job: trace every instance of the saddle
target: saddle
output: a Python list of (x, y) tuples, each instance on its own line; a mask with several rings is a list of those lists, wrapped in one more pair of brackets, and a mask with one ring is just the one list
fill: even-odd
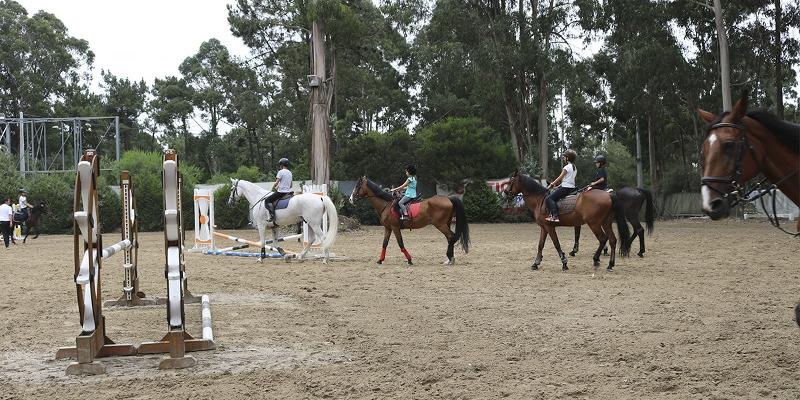
[[(564, 214), (569, 213), (574, 211), (576, 207), (577, 197), (578, 199), (579, 194), (571, 194), (557, 202), (559, 214)], [(547, 206), (543, 202), (542, 206), (542, 210), (547, 213)]]
[(28, 221), (29, 215), (21, 211), (18, 211), (13, 214), (13, 222), (18, 223), (23, 223)]
[(290, 200), (295, 195), (294, 192), (290, 192), (284, 194), (272, 203), (267, 203), (265, 198), (265, 205), (268, 209), (277, 211), (278, 210), (287, 208)]
[[(408, 218), (412, 219), (418, 215), (419, 211), (419, 204), (425, 199), (420, 195), (407, 202), (408, 214)], [(403, 196), (395, 197), (395, 198), (392, 204), (392, 215), (398, 218), (401, 214), (399, 205), (399, 201)]]

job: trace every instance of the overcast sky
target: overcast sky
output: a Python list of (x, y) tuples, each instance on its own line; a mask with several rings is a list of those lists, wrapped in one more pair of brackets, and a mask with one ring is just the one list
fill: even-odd
[(101, 69), (109, 70), (115, 75), (136, 80), (143, 79), (151, 84), (155, 78), (178, 74), (178, 67), (185, 58), (196, 53), (201, 43), (211, 38), (218, 38), (233, 54), (243, 56), (248, 55), (248, 50), (241, 41), (230, 33), (226, 5), (232, 0), (147, 0), (125, 1), (103, 0), (17, 0), (31, 15), (42, 9), (55, 15), (65, 24), (70, 35), (87, 41), (96, 58), (94, 63), (95, 87), (99, 82)]
[[(196, 53), (201, 43), (211, 38), (218, 38), (234, 55), (247, 57), (249, 51), (240, 40), (231, 34), (227, 20), (226, 4), (234, 0), (144, 0), (130, 1), (108, 0), (17, 0), (32, 14), (42, 9), (54, 14), (64, 22), (72, 36), (86, 40), (95, 54), (93, 87), (97, 88), (100, 81), (100, 72), (103, 68), (118, 76), (138, 80), (142, 78), (150, 84), (157, 78), (178, 74), (178, 67), (185, 58)], [(596, 42), (586, 45), (577, 40), (571, 43), (579, 55), (584, 57), (598, 50), (600, 43)], [(799, 33), (797, 27), (792, 27), (790, 34), (796, 37)], [(793, 67), (800, 74), (800, 64)], [(800, 82), (794, 87), (800, 92)]]

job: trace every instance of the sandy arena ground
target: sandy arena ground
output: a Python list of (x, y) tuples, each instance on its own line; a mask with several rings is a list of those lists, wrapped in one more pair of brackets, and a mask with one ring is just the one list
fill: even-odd
[[(72, 236), (45, 236), (8, 250), (0, 248), (2, 275), (0, 282), (0, 399), (299, 399), (314, 398), (413, 399), (426, 398), (459, 399), (515, 398), (660, 399), (800, 398), (800, 332), (793, 319), (793, 305), (800, 300), (800, 243), (761, 222), (658, 221), (644, 258), (618, 259), (616, 272), (592, 275), (590, 250), (595, 244), (586, 230), (581, 254), (570, 260), (571, 271), (563, 273), (551, 243), (546, 244), (543, 271), (529, 270), (539, 229), (530, 224), (471, 225), (473, 246), (468, 256), (457, 251), (457, 267), (441, 267), (445, 242), (434, 228), (404, 234), (416, 265), (407, 268), (393, 240), (385, 266), (376, 267), (383, 228), (373, 227), (340, 235), (334, 251), (348, 259), (325, 266), (318, 262), (255, 264), (254, 259), (187, 254), (189, 285), (195, 294), (210, 293), (218, 351), (193, 353), (199, 364), (190, 370), (157, 371), (161, 355), (99, 359), (109, 369), (107, 375), (78, 378), (63, 374), (70, 361), (53, 359), (57, 347), (73, 345), (79, 326), (73, 279)], [(109, 336), (119, 343), (139, 343), (160, 338), (167, 327), (163, 305), (131, 309), (105, 308)], [(165, 296), (162, 234), (141, 234), (140, 270), (143, 290), (150, 296)], [(121, 292), (122, 269), (119, 256), (105, 262), (103, 299), (117, 298)], [(199, 305), (186, 305), (190, 333), (199, 334)], [(560, 228), (563, 247), (572, 248), (571, 232)], [(106, 244), (117, 241), (117, 234), (108, 234)], [(257, 238), (252, 230), (240, 234)]]

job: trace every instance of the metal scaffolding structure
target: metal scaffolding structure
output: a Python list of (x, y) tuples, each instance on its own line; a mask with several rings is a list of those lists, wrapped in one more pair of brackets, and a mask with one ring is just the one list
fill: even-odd
[[(119, 117), (73, 117), (59, 118), (25, 117), (21, 112), (19, 118), (0, 118), (0, 140), (5, 150), (19, 157), (19, 171), (23, 174), (28, 173), (74, 171), (74, 167), (79, 161), (85, 149), (92, 148), (108, 153), (114, 152), (118, 161), (120, 157), (120, 142)], [(114, 149), (110, 149), (111, 143), (105, 141), (113, 137)]]

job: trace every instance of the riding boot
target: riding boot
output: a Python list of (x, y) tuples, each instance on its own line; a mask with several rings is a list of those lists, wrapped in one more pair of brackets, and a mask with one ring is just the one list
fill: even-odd
[(269, 215), (267, 221), (268, 222), (274, 222), (275, 218), (275, 214), (274, 207), (272, 204), (268, 204), (266, 208), (267, 208)]

